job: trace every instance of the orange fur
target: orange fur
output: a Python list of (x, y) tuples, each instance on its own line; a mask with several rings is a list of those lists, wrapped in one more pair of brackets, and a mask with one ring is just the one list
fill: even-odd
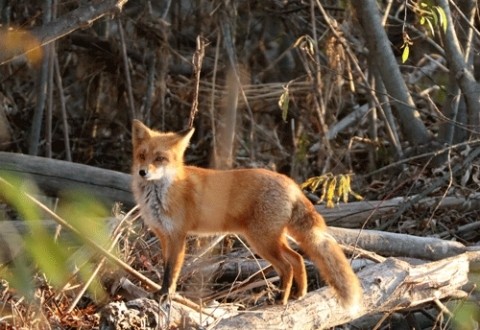
[(165, 263), (164, 276), (161, 293), (165, 295), (174, 292), (184, 256), (186, 235), (190, 233), (208, 233), (229, 232), (243, 235), (256, 252), (271, 263), (281, 278), (281, 303), (286, 304), (290, 296), (293, 281), (297, 284), (296, 298), (300, 298), (307, 293), (307, 278), (303, 258), (288, 245), (286, 234), (291, 234), (319, 268), (323, 277), (335, 290), (343, 306), (351, 308), (359, 305), (362, 293), (360, 284), (339, 246), (325, 231), (325, 222), (295, 183), (286, 176), (263, 169), (242, 169), (223, 171), (205, 169), (183, 165), (183, 156), (194, 130), (179, 134), (158, 132), (150, 129), (137, 120), (133, 124), (133, 178), (132, 187), (144, 220), (160, 240)]

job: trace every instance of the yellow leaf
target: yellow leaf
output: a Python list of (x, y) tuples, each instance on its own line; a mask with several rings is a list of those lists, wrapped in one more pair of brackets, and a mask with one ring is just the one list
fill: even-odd
[(311, 186), (311, 191), (314, 192), (317, 190), (321, 183), (325, 181), (325, 179), (321, 177), (316, 177), (316, 178)]
[(329, 204), (333, 202), (335, 194), (335, 190), (337, 183), (337, 178), (334, 176), (328, 183), (326, 199), (327, 203), (327, 208)]
[(350, 193), (352, 196), (358, 200), (360, 200), (360, 201), (364, 199), (362, 196), (355, 192), (351, 190)]
[(285, 90), (281, 95), (279, 99), (278, 104), (282, 112), (282, 118), (284, 122), (286, 122), (289, 108), (289, 92), (288, 88), (285, 88)]
[(404, 63), (408, 60), (409, 56), (409, 46), (407, 42), (405, 45), (404, 43), (404, 49), (402, 53), (402, 63)]
[(344, 189), (342, 198), (344, 203), (347, 203), (348, 201), (348, 194), (351, 190), (350, 183), (350, 175), (345, 175), (345, 181), (344, 183), (345, 187)]
[(433, 37), (435, 34), (434, 27), (430, 19), (427, 18), (426, 21), (427, 25), (428, 24), (430, 31)]
[(447, 17), (445, 12), (443, 8), (439, 6), (435, 6), (434, 8), (437, 12), (439, 16), (439, 19), (440, 25), (442, 28), (444, 32), (446, 32), (447, 26)]

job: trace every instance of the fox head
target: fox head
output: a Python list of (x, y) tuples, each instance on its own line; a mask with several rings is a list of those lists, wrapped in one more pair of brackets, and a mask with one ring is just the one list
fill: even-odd
[(176, 175), (178, 170), (182, 168), (184, 153), (194, 132), (193, 128), (180, 133), (174, 133), (170, 132), (166, 133), (155, 131), (150, 129), (138, 120), (134, 120), (132, 128), (133, 160), (132, 169), (133, 175), (139, 176), (146, 180), (160, 180), (165, 179), (171, 181)]

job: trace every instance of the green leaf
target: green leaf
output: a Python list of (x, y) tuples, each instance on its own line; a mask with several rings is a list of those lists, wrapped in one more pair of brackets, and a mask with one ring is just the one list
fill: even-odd
[(19, 256), (15, 257), (12, 263), (9, 267), (0, 267), (0, 278), (4, 279), (8, 282), (10, 286), (16, 289), (20, 294), (24, 296), (31, 301), (34, 297), (34, 288), (33, 273), (31, 268), (27, 259), (24, 254), (20, 254)]
[[(43, 226), (42, 224), (32, 226), (36, 227), (36, 231), (30, 233), (29, 237), (25, 238), (25, 246), (27, 250), (33, 258), (40, 269), (45, 273), (46, 277), (55, 287), (59, 287), (65, 284), (70, 276), (71, 272), (66, 266), (67, 256), (65, 248), (56, 243)], [(43, 220), (35, 220), (39, 223)]]
[[(74, 253), (78, 251), (82, 252), (83, 248), (75, 250), (72, 246), (57, 242), (54, 236), (47, 229), (41, 218), (38, 206), (29, 198), (33, 189), (26, 180), (0, 173), (0, 198), (14, 208), (25, 221), (28, 231), (20, 241), (24, 244), (26, 253), (20, 255), (13, 260), (12, 264), (0, 269), (0, 277), (5, 279), (15, 288), (27, 297), (33, 297), (35, 293), (35, 286), (34, 277), (37, 272), (42, 272), (47, 280), (54, 286), (60, 287), (70, 280), (74, 270), (81, 265), (80, 272), (81, 279), (85, 281), (89, 278), (96, 264), (91, 260), (94, 253), (88, 250), (84, 253)], [(104, 245), (110, 242), (109, 236), (103, 221), (109, 212), (96, 200), (86, 193), (75, 192), (66, 195), (62, 200), (61, 210), (63, 214), (82, 235), (100, 244)], [(94, 296), (101, 299), (104, 293), (101, 284), (95, 277), (89, 287)]]
[(474, 302), (466, 301), (461, 301), (458, 305), (454, 306), (455, 308), (453, 309), (455, 312), (453, 319), (453, 321), (456, 326), (454, 329), (474, 329), (475, 320), (474, 316), (480, 314), (480, 308)]
[[(61, 196), (62, 198), (62, 202), (58, 209), (58, 214), (65, 219), (77, 230), (82, 234), (82, 237), (87, 237), (98, 244), (103, 246), (110, 241), (107, 229), (103, 220), (108, 216), (108, 212), (104, 206), (90, 194), (84, 191), (78, 190), (72, 191), (64, 191)], [(80, 243), (84, 243), (80, 237)]]
[(39, 220), (39, 213), (37, 208), (25, 195), (25, 191), (29, 193), (36, 193), (36, 187), (29, 181), (0, 172), (0, 198), (4, 198), (5, 201), (18, 211), (21, 217), (25, 220)]

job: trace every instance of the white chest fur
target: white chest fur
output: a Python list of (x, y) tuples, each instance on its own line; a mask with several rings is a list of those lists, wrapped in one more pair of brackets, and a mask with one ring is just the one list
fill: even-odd
[(175, 223), (170, 217), (166, 215), (166, 210), (168, 199), (168, 191), (171, 183), (166, 180), (156, 180), (147, 182), (142, 188), (142, 197), (141, 210), (144, 220), (148, 226), (159, 229), (167, 234), (172, 233), (175, 229)]

